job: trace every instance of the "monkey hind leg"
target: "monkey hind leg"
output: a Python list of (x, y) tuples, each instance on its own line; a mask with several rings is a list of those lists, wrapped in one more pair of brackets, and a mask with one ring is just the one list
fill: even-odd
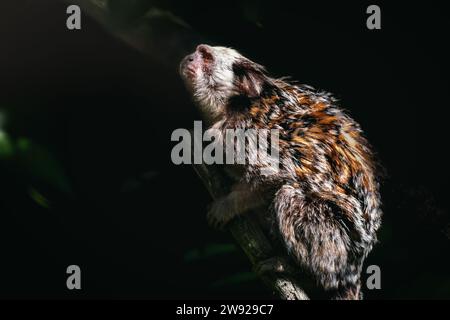
[(281, 237), (285, 243), (289, 252), (300, 265), (310, 272), (328, 293), (332, 294), (334, 299), (358, 299), (360, 295), (360, 276), (362, 257), (357, 258), (354, 251), (353, 241), (350, 237), (352, 230), (349, 222), (345, 222), (343, 218), (332, 205), (322, 201), (305, 197), (302, 191), (286, 184), (277, 193), (274, 200), (273, 207)]

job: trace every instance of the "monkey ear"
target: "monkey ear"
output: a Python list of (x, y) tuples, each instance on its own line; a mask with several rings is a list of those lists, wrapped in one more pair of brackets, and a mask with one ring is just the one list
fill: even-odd
[(253, 98), (259, 96), (265, 83), (267, 80), (266, 71), (264, 67), (258, 64), (246, 59), (241, 60), (237, 61), (233, 64), (233, 70), (235, 77), (235, 84), (239, 93), (248, 97)]

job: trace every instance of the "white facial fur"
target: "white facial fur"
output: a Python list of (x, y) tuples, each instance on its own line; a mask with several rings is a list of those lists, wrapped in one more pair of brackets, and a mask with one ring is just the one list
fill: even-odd
[(192, 95), (207, 119), (211, 121), (218, 119), (223, 111), (225, 103), (230, 96), (234, 94), (234, 79), (233, 64), (237, 59), (246, 59), (234, 49), (223, 47), (214, 47), (206, 45), (199, 45), (194, 53), (185, 57), (180, 65), (180, 73)]

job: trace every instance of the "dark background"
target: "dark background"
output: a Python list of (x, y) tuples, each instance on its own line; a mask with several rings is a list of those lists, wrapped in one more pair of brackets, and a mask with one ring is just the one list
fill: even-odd
[[(180, 127), (191, 128), (198, 116), (178, 76), (175, 62), (165, 60), (166, 53), (155, 41), (151, 58), (124, 44), (83, 12), (81, 31), (69, 31), (66, 27), (66, 4), (57, 0), (25, 1), (4, 0), (0, 7), (0, 298), (262, 298), (273, 296), (255, 277), (245, 256), (234, 244), (230, 235), (212, 230), (206, 224), (205, 213), (210, 197), (190, 166), (174, 166), (170, 159), (172, 130)], [(296, 1), (295, 5), (281, 1), (199, 2), (177, 1), (109, 1), (118, 23), (125, 23), (150, 6), (169, 12), (183, 21), (191, 34), (209, 43), (234, 47), (252, 59), (265, 65), (274, 76), (290, 75), (294, 79), (334, 93), (364, 129), (386, 170), (387, 178), (383, 185), (384, 219), (379, 242), (365, 264), (378, 264), (382, 273), (382, 290), (364, 291), (368, 299), (450, 298), (450, 222), (448, 200), (448, 78), (444, 66), (448, 57), (448, 17), (441, 3), (427, 2), (420, 5), (409, 2), (386, 3), (378, 1), (382, 12), (382, 30), (370, 31), (365, 27), (369, 2), (339, 3), (316, 1)], [(80, 265), (82, 272), (82, 291), (66, 290), (66, 267), (72, 264)], [(181, 41), (176, 55), (182, 56), (198, 44)], [(155, 24), (152, 31), (164, 41), (167, 25)]]

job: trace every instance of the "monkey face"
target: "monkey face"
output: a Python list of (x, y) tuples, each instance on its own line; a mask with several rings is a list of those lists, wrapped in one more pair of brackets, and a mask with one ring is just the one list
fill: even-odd
[(263, 67), (251, 61), (240, 54), (234, 49), (223, 47), (216, 47), (203, 44), (196, 47), (195, 52), (185, 57), (180, 64), (180, 74), (185, 82), (188, 89), (192, 94), (195, 100), (208, 119), (218, 119), (223, 113), (230, 98), (234, 96), (241, 95), (249, 97), (255, 97), (260, 94), (263, 82), (267, 78)]
[(232, 64), (240, 55), (235, 50), (223, 47), (214, 47), (203, 44), (197, 46), (195, 52), (187, 56), (181, 61), (180, 68), (180, 74), (185, 81), (189, 89), (194, 91), (205, 87), (209, 87), (216, 90), (225, 89), (222, 87), (227, 87), (233, 80)]

